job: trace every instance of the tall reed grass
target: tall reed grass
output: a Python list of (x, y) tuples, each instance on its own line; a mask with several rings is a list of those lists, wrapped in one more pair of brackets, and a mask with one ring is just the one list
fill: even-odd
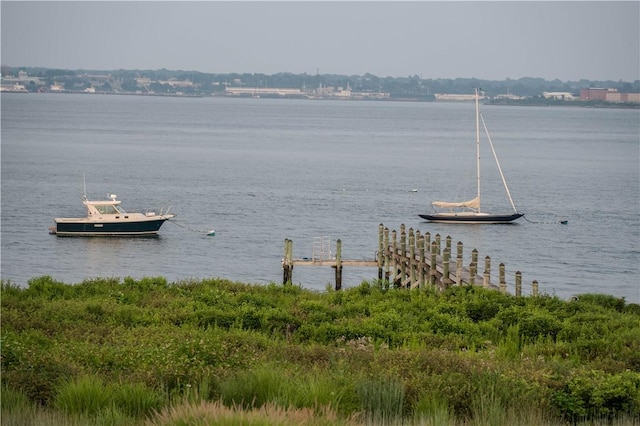
[(270, 364), (266, 364), (255, 368), (240, 372), (222, 381), (219, 386), (220, 399), (228, 406), (238, 406), (248, 409), (270, 404), (281, 407), (303, 408), (308, 407), (313, 408), (328, 407), (332, 409), (345, 412), (351, 409), (353, 405), (353, 396), (349, 394), (349, 388), (340, 383), (332, 375), (312, 370), (299, 372)]
[(82, 414), (91, 416), (115, 406), (114, 401), (113, 388), (106, 386), (103, 380), (93, 376), (85, 376), (78, 379), (69, 381), (63, 384), (59, 389), (54, 399), (54, 406), (59, 410), (69, 414)]
[(302, 425), (311, 426), (356, 426), (361, 425), (357, 421), (341, 418), (328, 408), (317, 410), (306, 408), (286, 408), (273, 404), (265, 404), (260, 407), (246, 409), (238, 406), (227, 407), (222, 401), (207, 402), (203, 401), (199, 403), (185, 403), (164, 409), (145, 422), (145, 426), (298, 426)]
[(357, 385), (356, 390), (365, 418), (367, 424), (372, 425), (385, 425), (396, 424), (403, 419), (403, 409), (405, 393), (404, 385), (401, 381), (394, 379), (378, 379), (374, 380), (366, 380), (362, 381)]
[(72, 415), (76, 415), (99, 419), (110, 419), (129, 418), (140, 419), (159, 409), (165, 402), (160, 394), (142, 384), (136, 383), (107, 384), (100, 378), (93, 376), (84, 376), (77, 379), (71, 380), (62, 384), (54, 398), (53, 405), (57, 410)]

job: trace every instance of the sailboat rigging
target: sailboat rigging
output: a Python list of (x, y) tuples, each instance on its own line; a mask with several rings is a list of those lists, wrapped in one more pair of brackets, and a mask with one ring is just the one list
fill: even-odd
[[(479, 92), (476, 88), (475, 93), (476, 125), (476, 178), (477, 192), (476, 197), (469, 201), (457, 202), (436, 201), (432, 202), (432, 207), (440, 209), (449, 209), (446, 211), (442, 211), (431, 214), (419, 214), (420, 217), (431, 222), (448, 223), (486, 223), (499, 224), (510, 223), (525, 215), (517, 211), (509, 190), (486, 125), (482, 116), (479, 111)], [(492, 214), (481, 211), (481, 190), (480, 159), (480, 124), (481, 120), (503, 183), (514, 213), (500, 214)]]

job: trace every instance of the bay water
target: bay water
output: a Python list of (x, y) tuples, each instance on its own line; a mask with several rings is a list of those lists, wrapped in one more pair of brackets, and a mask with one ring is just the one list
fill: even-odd
[[(281, 281), (285, 238), (293, 239), (294, 257), (311, 257), (314, 237), (329, 236), (334, 251), (336, 239), (342, 239), (343, 259), (373, 259), (378, 246), (378, 224), (399, 230), (400, 225), (465, 243), (465, 265), (475, 247), (481, 260), (490, 255), (494, 280), (498, 263), (505, 263), (509, 290), (513, 293), (514, 273), (522, 271), (524, 293), (529, 293), (531, 281), (538, 280), (541, 292), (567, 298), (580, 293), (605, 293), (640, 304), (640, 110), (539, 107), (482, 106), (482, 111), (517, 209), (527, 215), (513, 225), (453, 225), (427, 223), (417, 215), (430, 211), (433, 200), (458, 201), (475, 197), (475, 115), (473, 103), (430, 103), (162, 97), (64, 94), (3, 94), (1, 98), (1, 279), (25, 287), (33, 277), (47, 275), (70, 284), (99, 277), (136, 278), (162, 276), (172, 283), (214, 277), (259, 284)], [(157, 238), (61, 238), (47, 233), (55, 217), (83, 217), (84, 177), (88, 199), (106, 199), (107, 194), (117, 194), (127, 211), (168, 208), (179, 216), (164, 224)], [(508, 213), (510, 207), (490, 151), (482, 151), (482, 210)], [(294, 267), (293, 283), (321, 292), (333, 285), (334, 271), (328, 267)], [(344, 268), (343, 287), (350, 287), (378, 277), (376, 268)]]

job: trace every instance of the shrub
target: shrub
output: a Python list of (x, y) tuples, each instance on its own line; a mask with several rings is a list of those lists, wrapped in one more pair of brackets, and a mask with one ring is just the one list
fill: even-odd
[(167, 283), (166, 278), (160, 276), (158, 277), (144, 277), (138, 281), (137, 281), (130, 277), (125, 277), (123, 285), (124, 288), (135, 290), (137, 292), (146, 292), (163, 289), (167, 289)]
[(123, 326), (127, 328), (131, 328), (140, 325), (145, 325), (145, 323), (142, 315), (140, 309), (132, 306), (122, 306), (115, 310), (113, 317), (116, 326)]
[(305, 323), (309, 323), (318, 324), (324, 322), (335, 320), (335, 313), (330, 310), (326, 303), (322, 303), (321, 301), (313, 300), (308, 301), (301, 301), (298, 307), (301, 311), (302, 318)]
[(640, 416), (640, 373), (626, 372), (614, 375), (607, 374), (601, 371), (594, 370), (584, 372), (573, 377), (559, 390), (553, 395), (553, 403), (563, 417), (573, 420), (587, 417), (592, 418), (600, 418), (604, 416), (610, 418), (626, 414), (634, 416)]
[(555, 341), (562, 328), (562, 323), (552, 314), (540, 309), (533, 309), (521, 307), (511, 307), (500, 312), (495, 318), (497, 326), (505, 333), (511, 327), (517, 325), (519, 329), (521, 337), (528, 343), (534, 343), (540, 338), (550, 338)]
[(458, 316), (444, 313), (442, 314), (435, 314), (430, 320), (430, 324), (433, 331), (437, 333), (444, 334), (465, 334), (467, 330), (467, 324)]
[(519, 324), (521, 335), (530, 342), (534, 342), (539, 338), (545, 338), (550, 337), (555, 341), (557, 335), (561, 329), (561, 323), (551, 314), (544, 312), (537, 312), (523, 314), (520, 318)]
[(263, 326), (266, 332), (288, 335), (294, 332), (300, 326), (300, 321), (288, 312), (282, 309), (270, 308), (263, 312)]
[(75, 375), (76, 369), (71, 360), (67, 359), (63, 354), (59, 353), (51, 341), (36, 330), (32, 330), (20, 335), (4, 334), (2, 340), (2, 379), (3, 383), (15, 389), (19, 389), (31, 400), (37, 403), (45, 405), (52, 399), (58, 384)]
[(369, 282), (365, 281), (363, 281), (357, 288), (356, 286), (358, 294), (362, 296), (366, 296), (371, 294), (374, 288)]
[(254, 307), (248, 304), (243, 304), (238, 310), (239, 315), (237, 315), (237, 319), (235, 325), (237, 328), (247, 330), (260, 330), (262, 326), (262, 317), (259, 311)]
[(581, 305), (587, 305), (598, 306), (603, 308), (607, 310), (614, 310), (620, 312), (624, 311), (625, 307), (625, 298), (618, 298), (610, 295), (598, 294), (583, 294), (578, 296), (577, 297), (577, 303)]
[(493, 318), (499, 312), (500, 306), (496, 304), (492, 301), (484, 300), (477, 300), (466, 303), (466, 311), (467, 315), (472, 321), (476, 322), (487, 321)]
[(39, 298), (47, 300), (65, 299), (71, 296), (73, 292), (73, 288), (59, 281), (54, 280), (51, 276), (45, 275), (29, 280), (27, 294), (34, 298)]
[(340, 325), (329, 323), (323, 323), (319, 325), (309, 324), (302, 324), (296, 334), (298, 340), (302, 342), (311, 342), (325, 345), (329, 344), (333, 344), (339, 339), (343, 337), (346, 338), (346, 328)]
[(627, 304), (625, 308), (625, 313), (631, 314), (635, 315), (640, 316), (640, 304), (636, 304), (630, 303), (631, 304)]
[(608, 330), (609, 320), (609, 316), (601, 312), (591, 313), (578, 313), (565, 320), (561, 331), (559, 332), (558, 337), (563, 340), (574, 341), (581, 339), (598, 339), (605, 335)]
[(217, 307), (209, 307), (198, 310), (195, 314), (197, 323), (198, 326), (206, 329), (211, 327), (225, 329), (227, 330), (231, 328), (236, 321), (237, 313), (231, 310), (224, 310)]

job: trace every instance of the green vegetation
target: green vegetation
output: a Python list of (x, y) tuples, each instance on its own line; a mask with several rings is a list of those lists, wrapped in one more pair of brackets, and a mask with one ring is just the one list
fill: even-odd
[(3, 281), (1, 291), (2, 425), (301, 425), (483, 425), (640, 424), (640, 306), (610, 296), (587, 294), (569, 302), (550, 296), (520, 298), (477, 287), (452, 287), (442, 293), (432, 288), (405, 290), (369, 282), (341, 291), (312, 292), (293, 285), (250, 285), (218, 279), (169, 283), (162, 277), (88, 280), (72, 286), (45, 276), (32, 279), (26, 289)]

